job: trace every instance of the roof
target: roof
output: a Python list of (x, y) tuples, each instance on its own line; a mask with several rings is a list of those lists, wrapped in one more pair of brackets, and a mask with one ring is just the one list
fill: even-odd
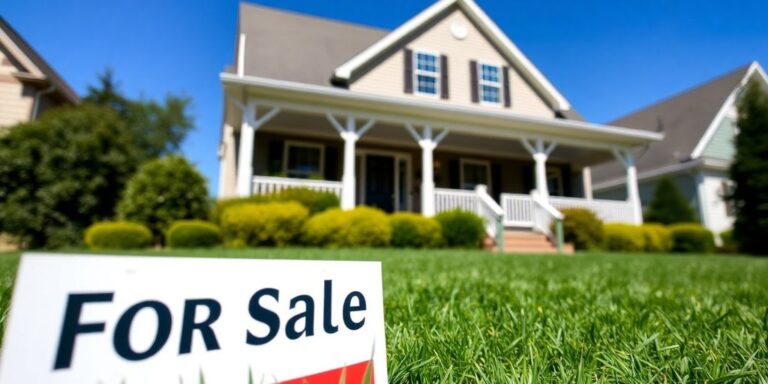
[(69, 102), (74, 104), (79, 103), (79, 96), (59, 74), (10, 26), (10, 24), (0, 16), (0, 28), (11, 40), (21, 52), (37, 68), (24, 68), (31, 73), (36, 70), (40, 71), (44, 77), (51, 85), (55, 86), (56, 92)]
[[(647, 147), (635, 151), (638, 174), (691, 160), (693, 151), (729, 97), (740, 84), (750, 70), (751, 65), (746, 65), (705, 83), (613, 121), (609, 125), (618, 126), (665, 133), (665, 140), (651, 144)], [(626, 176), (624, 169), (617, 161), (592, 167), (592, 175), (593, 183), (597, 184)]]

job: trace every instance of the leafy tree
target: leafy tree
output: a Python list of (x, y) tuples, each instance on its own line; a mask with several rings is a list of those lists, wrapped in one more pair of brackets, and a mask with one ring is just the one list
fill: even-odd
[(736, 209), (736, 220), (734, 226), (734, 237), (740, 245), (740, 250), (749, 253), (763, 255), (768, 255), (768, 243), (765, 238), (768, 233), (768, 96), (759, 83), (753, 81), (747, 86), (738, 103), (738, 125), (740, 132), (735, 141), (736, 149), (736, 154), (730, 170), (732, 180), (735, 182), (735, 188), (731, 197)]
[(677, 223), (689, 223), (695, 221), (694, 213), (687, 200), (670, 178), (664, 177), (659, 181), (651, 201), (645, 213), (645, 220), (649, 222), (661, 223), (667, 225)]
[(0, 137), (0, 224), (0, 231), (17, 236), (26, 247), (37, 248), (46, 247), (51, 248), (80, 244), (82, 230), (95, 221), (111, 218), (125, 182), (138, 166), (140, 155), (129, 136), (123, 135), (126, 125), (115, 112), (107, 108), (87, 105), (78, 107), (67, 107), (50, 111), (39, 120), (11, 127), (6, 135)]
[(182, 156), (172, 155), (145, 163), (128, 182), (125, 192), (117, 207), (118, 215), (123, 219), (146, 224), (153, 232), (157, 240), (161, 240), (164, 233), (174, 221), (190, 219), (204, 219), (208, 209), (208, 197), (205, 178), (190, 164)]
[(99, 86), (90, 86), (83, 101), (113, 109), (126, 123), (127, 131), (132, 137), (136, 146), (142, 150), (143, 160), (153, 159), (171, 153), (177, 152), (186, 135), (193, 127), (193, 119), (187, 112), (191, 102), (190, 98), (168, 95), (162, 104), (152, 100), (132, 100), (126, 97), (121, 93), (119, 84), (115, 80), (111, 71), (107, 70), (98, 77)]

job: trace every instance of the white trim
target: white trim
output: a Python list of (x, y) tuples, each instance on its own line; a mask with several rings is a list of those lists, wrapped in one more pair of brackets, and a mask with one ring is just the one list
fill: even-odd
[(46, 77), (44, 73), (33, 62), (24, 52), (21, 48), (17, 46), (13, 40), (4, 30), (0, 29), (0, 44), (2, 44), (27, 71), (30, 74), (37, 79), (45, 79)]
[[(422, 96), (435, 99), (440, 98), (442, 86), (441, 81), (442, 77), (441, 54), (437, 52), (423, 49), (412, 49), (412, 67), (413, 95)], [(435, 93), (433, 94), (419, 91), (418, 78), (419, 76), (434, 77), (435, 81)], [(435, 58), (435, 63), (436, 71), (434, 72), (418, 69), (418, 56), (419, 54), (431, 56)]]
[(490, 186), (491, 182), (491, 165), (490, 161), (486, 160), (469, 158), (465, 158), (461, 157), (460, 160), (460, 182), (459, 189), (464, 190), (473, 190), (476, 188), (468, 189), (464, 188), (465, 181), (464, 168), (465, 164), (485, 166), (486, 170), (486, 182), (478, 184), (486, 185), (491, 192), (493, 192)]
[(334, 73), (334, 77), (341, 80), (348, 81), (356, 70), (400, 41), (452, 5), (456, 4), (475, 22), (500, 49), (505, 56), (526, 76), (530, 78), (533, 85), (546, 96), (548, 100), (557, 110), (571, 110), (570, 104), (517, 47), (499, 28), (473, 0), (440, 0), (403, 24), (380, 40), (336, 69)]
[(239, 37), (238, 55), (237, 60), (237, 74), (240, 76), (244, 76), (245, 54), (245, 50), (246, 34), (242, 32)]
[[(638, 181), (652, 180), (663, 176), (672, 174), (697, 168), (701, 168), (724, 171), (729, 169), (730, 161), (716, 159), (700, 158), (698, 159), (689, 161), (682, 163), (675, 164), (643, 172), (638, 174)], [(593, 190), (599, 192), (610, 189), (625, 183), (625, 177), (618, 177), (613, 179), (607, 180), (593, 185)]]
[[(498, 107), (502, 106), (504, 102), (503, 81), (503, 65), (486, 61), (477, 60), (476, 64), (477, 78), (477, 89), (479, 102), (481, 105)], [(483, 86), (496, 87), (498, 90), (498, 102), (485, 101), (483, 98), (483, 91), (482, 93)], [(483, 65), (496, 68), (498, 78), (496, 82), (494, 82), (483, 80), (482, 69)]]
[(367, 163), (366, 159), (368, 155), (392, 157), (394, 163), (393, 172), (393, 187), (394, 191), (393, 212), (399, 212), (400, 201), (399, 190), (400, 185), (398, 176), (400, 170), (399, 160), (406, 160), (406, 211), (411, 211), (413, 199), (412, 192), (412, 167), (411, 154), (406, 152), (384, 149), (372, 149), (362, 148), (356, 150), (356, 157), (360, 156), (360, 179), (358, 182), (359, 204), (366, 204), (367, 170)]
[[(283, 157), (283, 172), (286, 178), (300, 178), (295, 176), (291, 176), (288, 169), (289, 153), (291, 147), (300, 148), (311, 148), (320, 150), (318, 176), (324, 177), (325, 173), (325, 145), (306, 141), (294, 140), (287, 140), (284, 142)], [(313, 180), (309, 177), (307, 178)]]

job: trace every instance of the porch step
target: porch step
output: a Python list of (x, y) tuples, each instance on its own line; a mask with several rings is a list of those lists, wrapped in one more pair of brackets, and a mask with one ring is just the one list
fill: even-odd
[[(551, 253), (557, 253), (557, 246), (551, 242), (545, 235), (531, 231), (521, 230), (505, 230), (504, 237), (504, 253), (534, 253), (538, 254)], [(573, 248), (572, 244), (564, 244), (564, 253), (569, 254), (573, 254)]]

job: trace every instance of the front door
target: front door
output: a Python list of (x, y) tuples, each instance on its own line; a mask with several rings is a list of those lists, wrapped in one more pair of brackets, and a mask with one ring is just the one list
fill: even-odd
[(371, 206), (377, 207), (387, 212), (394, 212), (395, 204), (395, 159), (393, 156), (379, 155), (367, 155), (365, 161), (366, 172), (365, 189), (365, 204)]

